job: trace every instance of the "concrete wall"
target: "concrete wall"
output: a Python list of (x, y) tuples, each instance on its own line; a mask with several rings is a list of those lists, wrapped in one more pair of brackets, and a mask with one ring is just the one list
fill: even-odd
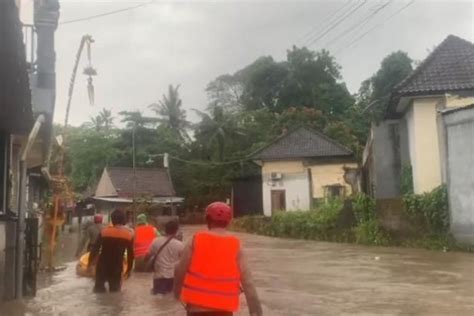
[(346, 195), (352, 194), (352, 189), (350, 185), (345, 182), (344, 177), (344, 167), (354, 168), (358, 167), (356, 163), (346, 164), (336, 163), (338, 164), (334, 164), (314, 165), (309, 167), (311, 170), (313, 193), (312, 191), (312, 198), (324, 198), (324, 187), (330, 185), (341, 185), (345, 187), (345, 191)]
[(373, 184), (375, 188), (374, 194), (377, 199), (382, 198), (392, 198), (400, 195), (400, 180), (401, 174), (400, 145), (399, 122), (395, 120), (382, 121), (379, 125), (372, 125), (373, 134), (372, 151), (373, 159), (373, 163), (372, 167), (373, 171)]
[[(310, 192), (308, 170), (304, 166), (302, 161), (276, 161), (274, 162), (264, 162), (262, 166), (262, 183), (263, 205), (264, 215), (268, 216), (272, 216), (271, 205), (271, 190), (285, 190), (286, 210), (290, 211), (295, 210), (306, 210), (310, 208)], [(282, 173), (282, 180), (271, 181), (271, 173), (273, 172)]]
[(451, 223), (451, 230), (453, 234), (457, 239), (474, 244), (474, 108), (470, 108), (445, 115), (447, 149), (447, 172), (449, 196)]

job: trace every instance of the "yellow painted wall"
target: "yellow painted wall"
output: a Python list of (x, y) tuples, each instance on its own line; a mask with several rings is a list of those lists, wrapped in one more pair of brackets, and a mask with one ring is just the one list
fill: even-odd
[(474, 97), (462, 97), (457, 95), (447, 94), (446, 97), (446, 107), (461, 107), (466, 106), (472, 104), (474, 104)]
[(423, 193), (429, 191), (442, 184), (441, 173), (440, 150), (438, 136), (437, 111), (437, 106), (440, 100), (439, 98), (421, 98), (413, 100), (412, 110), (413, 116), (409, 130), (411, 156), (413, 172), (414, 189), (415, 193)]
[(351, 187), (344, 180), (344, 172), (343, 168), (344, 166), (352, 168), (356, 168), (358, 164), (354, 163), (348, 164), (335, 164), (315, 165), (311, 166), (311, 172), (313, 184), (313, 198), (324, 198), (324, 186), (338, 184), (346, 186), (346, 195), (351, 195)]
[(286, 173), (303, 173), (306, 169), (303, 165), (303, 161), (265, 161), (262, 166), (262, 174), (269, 174), (273, 172)]

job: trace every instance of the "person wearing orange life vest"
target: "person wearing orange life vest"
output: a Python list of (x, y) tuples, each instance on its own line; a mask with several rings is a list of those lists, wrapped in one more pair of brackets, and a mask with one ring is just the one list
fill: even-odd
[(245, 295), (251, 316), (262, 316), (262, 309), (240, 241), (237, 237), (228, 233), (226, 229), (232, 218), (232, 208), (223, 202), (213, 202), (206, 209), (206, 219), (208, 227), (208, 231), (199, 232), (194, 235), (193, 239), (186, 244), (180, 261), (175, 270), (175, 277), (174, 292), (176, 297), (185, 303), (188, 316), (230, 316), (239, 310), (239, 296), (242, 288)]
[(139, 214), (137, 217), (137, 225), (135, 228), (134, 249), (135, 261), (135, 266), (134, 270), (137, 272), (145, 272), (146, 268), (146, 264), (145, 257), (154, 239), (160, 235), (157, 229), (153, 226), (148, 224), (146, 214)]

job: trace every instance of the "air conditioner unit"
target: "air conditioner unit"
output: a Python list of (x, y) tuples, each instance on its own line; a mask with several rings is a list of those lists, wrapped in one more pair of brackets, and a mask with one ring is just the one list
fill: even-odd
[(271, 175), (271, 180), (281, 180), (282, 178), (282, 173), (272, 172)]

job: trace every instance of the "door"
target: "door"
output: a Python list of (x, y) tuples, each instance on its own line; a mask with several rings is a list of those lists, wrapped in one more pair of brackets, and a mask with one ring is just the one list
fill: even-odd
[(285, 210), (286, 208), (285, 190), (272, 190), (271, 193), (271, 207), (272, 213), (275, 213), (276, 211)]

